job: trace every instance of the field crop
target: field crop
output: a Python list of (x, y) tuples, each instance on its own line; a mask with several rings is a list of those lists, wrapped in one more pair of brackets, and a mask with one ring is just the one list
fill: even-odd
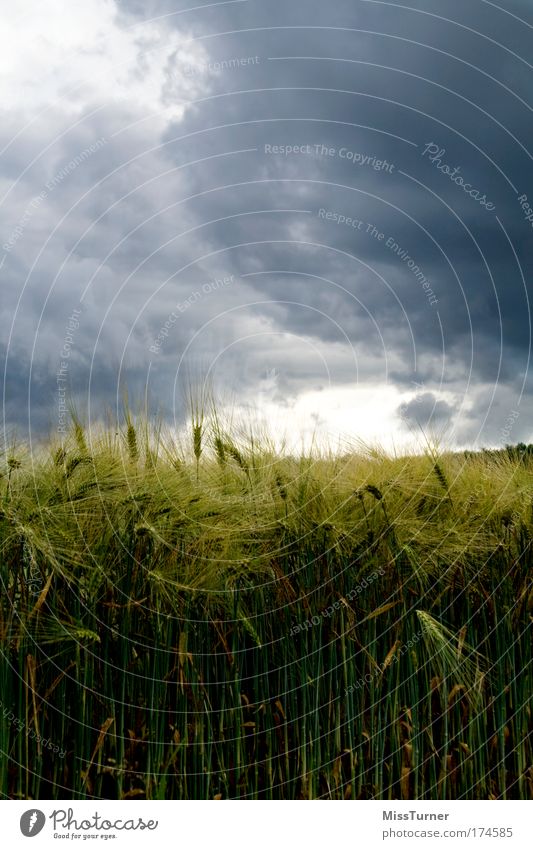
[(68, 439), (28, 452), (23, 446), (6, 448), (2, 460), (0, 505), (1, 650), (0, 793), (8, 799), (112, 798), (168, 799), (528, 799), (533, 797), (533, 767), (531, 737), (533, 564), (533, 458), (520, 452), (440, 453), (431, 448), (417, 456), (392, 457), (374, 450), (289, 456), (248, 435), (231, 433), (216, 418), (195, 409), (186, 446), (128, 414), (123, 425), (92, 433), (74, 419)]

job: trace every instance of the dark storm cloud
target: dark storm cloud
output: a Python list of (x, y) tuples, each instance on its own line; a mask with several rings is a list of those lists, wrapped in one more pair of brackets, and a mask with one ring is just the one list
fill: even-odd
[[(528, 366), (530, 331), (531, 228), (525, 204), (533, 202), (528, 65), (533, 58), (528, 27), (491, 4), (432, 3), (417, 12), (392, 3), (251, 0), (188, 10), (183, 2), (117, 3), (117, 27), (131, 33), (152, 17), (164, 29), (167, 44), (184, 33), (200, 52), (193, 62), (181, 45), (161, 56), (165, 72), (153, 110), (118, 101), (91, 114), (88, 104), (78, 126), (71, 127), (27, 173), (4, 206), (6, 241), (24, 215), (23, 233), (6, 255), (4, 329), (10, 325), (23, 286), (9, 350), (34, 351), (32, 406), (36, 426), (41, 426), (54, 385), (52, 377), (69, 312), (83, 298), (84, 314), (76, 340), (78, 396), (91, 389), (91, 408), (116, 393), (119, 362), (125, 382), (140, 388), (149, 373), (153, 394), (171, 400), (176, 373), (188, 363), (212, 366), (220, 383), (246, 391), (276, 369), (280, 399), (331, 383), (343, 386), (387, 380), (409, 393), (419, 381), (425, 389), (398, 409), (405, 420), (422, 413), (426, 421), (451, 422), (461, 443), (477, 437), (478, 423), (486, 420), (487, 439), (497, 441), (509, 408), (530, 399), (519, 400)], [(0, 167), (5, 188), (53, 137), (53, 115), (32, 139), (11, 146)], [(60, 168), (99, 137), (106, 143), (28, 215), (28, 206)], [(27, 420), (23, 388), (28, 368), (6, 386), (8, 419)], [(528, 17), (524, 3), (507, 3), (506, 12)], [(459, 400), (453, 404), (437, 396), (444, 389)], [(211, 282), (232, 276), (231, 285), (215, 287)], [(527, 439), (525, 415), (515, 430)]]
[(432, 426), (436, 427), (448, 424), (454, 413), (454, 408), (443, 400), (439, 400), (430, 392), (417, 395), (414, 399), (401, 405), (399, 409), (400, 416), (408, 423), (418, 424), (424, 427)]

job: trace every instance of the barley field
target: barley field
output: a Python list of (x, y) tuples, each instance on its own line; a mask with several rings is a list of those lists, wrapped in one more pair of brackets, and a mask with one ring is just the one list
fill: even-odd
[(418, 454), (394, 457), (362, 446), (342, 453), (315, 450), (296, 455), (274, 449), (267, 440), (224, 427), (217, 416), (195, 409), (184, 442), (128, 412), (120, 425), (91, 432), (74, 416), (67, 439), (32, 449), (12, 443), (2, 452), (0, 491), (1, 649), (0, 792), (5, 799), (31, 799), (529, 799), (533, 797), (533, 768), (531, 734), (533, 571), (533, 459), (526, 450), (446, 453), (429, 444)]

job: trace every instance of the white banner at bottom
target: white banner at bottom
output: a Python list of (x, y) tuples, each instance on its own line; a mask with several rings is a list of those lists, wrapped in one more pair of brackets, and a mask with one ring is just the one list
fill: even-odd
[(309, 849), (327, 849), (331, 846), (354, 847), (396, 847), (499, 846), (520, 849), (533, 846), (531, 819), (533, 812), (533, 804), (525, 801), (414, 801), (295, 802), (259, 801), (220, 803), (196, 801), (39, 801), (35, 803), (5, 800), (2, 804), (2, 845), (8, 847), (29, 846), (28, 840), (35, 839), (34, 847), (83, 844), (115, 846), (119, 849), (130, 847), (156, 847), (197, 846), (202, 849), (287, 849), (294, 846)]

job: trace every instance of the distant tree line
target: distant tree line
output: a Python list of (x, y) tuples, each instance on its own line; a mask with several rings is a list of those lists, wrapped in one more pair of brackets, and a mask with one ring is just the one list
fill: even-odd
[(463, 453), (466, 458), (473, 458), (480, 455), (480, 454), (494, 458), (506, 456), (513, 461), (519, 460), (526, 461), (533, 455), (533, 443), (526, 444), (521, 442), (514, 445), (506, 445), (502, 448), (494, 449), (484, 448), (478, 451), (466, 450)]

